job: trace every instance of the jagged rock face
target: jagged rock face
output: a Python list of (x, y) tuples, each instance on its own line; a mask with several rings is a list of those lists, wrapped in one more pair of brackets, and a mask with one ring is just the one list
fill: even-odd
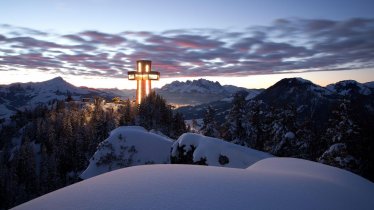
[(163, 96), (169, 103), (187, 105), (195, 105), (213, 102), (214, 101), (218, 101), (232, 96), (235, 92), (240, 91), (248, 91), (254, 96), (258, 94), (258, 92), (253, 90), (249, 90), (245, 88), (238, 87), (229, 85), (222, 85), (218, 82), (215, 82), (203, 79), (193, 80), (193, 81), (189, 80), (185, 82), (175, 81), (162, 87), (161, 89), (156, 89), (156, 92)]

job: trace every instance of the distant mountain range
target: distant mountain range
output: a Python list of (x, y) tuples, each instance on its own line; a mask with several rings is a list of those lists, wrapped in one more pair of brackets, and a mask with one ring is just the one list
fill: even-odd
[[(358, 112), (374, 112), (374, 82), (365, 83), (361, 83), (351, 80), (342, 81), (322, 87), (302, 78), (287, 78), (281, 80), (272, 86), (262, 91), (254, 97), (247, 97), (247, 100), (253, 99), (265, 101), (263, 102), (274, 107), (280, 107), (289, 105), (293, 105), (301, 113), (306, 117), (312, 116), (319, 119), (325, 119), (328, 115), (327, 113), (331, 111), (331, 108), (337, 100), (345, 99), (352, 100), (357, 107)], [(202, 118), (205, 110), (208, 106), (212, 106), (216, 111), (218, 120), (223, 120), (231, 107), (231, 100), (221, 100), (195, 106), (187, 106), (179, 108), (178, 111), (184, 114), (187, 119), (195, 119)]]
[[(281, 105), (292, 103), (298, 105), (299, 109), (309, 107), (309, 109), (322, 110), (320, 106), (329, 106), (328, 102), (337, 98), (347, 97), (357, 100), (364, 100), (366, 105), (365, 109), (373, 109), (374, 82), (371, 82), (362, 84), (352, 80), (343, 81), (323, 87), (319, 86), (301, 78), (290, 78), (282, 80), (265, 90), (261, 89), (249, 89), (228, 85), (222, 85), (218, 82), (214, 82), (203, 79), (183, 82), (175, 81), (160, 88), (156, 88), (155, 91), (166, 99), (169, 103), (177, 105), (188, 105), (177, 110), (184, 114), (187, 119), (201, 118), (207, 106), (213, 106), (217, 111), (217, 115), (223, 117), (230, 107), (233, 94), (238, 91), (243, 91), (247, 93), (247, 101), (253, 98), (265, 101), (270, 104)], [(16, 83), (5, 85), (0, 85), (0, 118), (7, 118), (16, 112), (16, 110), (35, 107), (39, 104), (47, 103), (55, 99), (61, 100), (66, 99), (69, 94), (73, 99), (78, 100), (82, 98), (92, 98), (95, 96), (100, 96), (109, 100), (117, 96), (124, 98), (134, 98), (135, 90), (103, 89), (96, 89), (84, 87), (77, 87), (67, 82), (60, 77), (55, 78), (44, 82)]]
[(40, 104), (46, 104), (51, 101), (56, 99), (59, 100), (64, 100), (70, 95), (73, 99), (78, 100), (82, 98), (98, 96), (109, 99), (119, 95), (123, 96), (130, 95), (128, 92), (115, 89), (95, 89), (84, 87), (77, 87), (67, 82), (60, 77), (56, 77), (56, 78), (43, 82), (15, 83), (7, 85), (0, 85), (0, 118), (6, 118), (12, 115), (18, 110), (23, 110), (27, 108), (32, 108)]
[(207, 80), (203, 79), (193, 80), (193, 81), (189, 80), (185, 82), (175, 81), (171, 83), (166, 85), (159, 89), (156, 89), (156, 92), (165, 98), (168, 102), (172, 104), (187, 105), (196, 105), (215, 101), (224, 100), (230, 99), (235, 92), (240, 91), (246, 91), (250, 95), (254, 97), (263, 90), (252, 89), (248, 89), (240, 87), (229, 85), (222, 85), (218, 82), (214, 82)]
[[(81, 98), (92, 98), (95, 96), (99, 96), (109, 100), (117, 96), (124, 99), (128, 98), (133, 99), (135, 95), (135, 90), (133, 89), (128, 90), (110, 89), (98, 89), (83, 87), (77, 87), (67, 82), (62, 77), (56, 77), (56, 78), (43, 82), (15, 83), (7, 85), (0, 85), (0, 118), (7, 118), (16, 112), (16, 110), (22, 110), (26, 108), (32, 108), (40, 104), (45, 104), (53, 100), (64, 100), (70, 95), (75, 100), (81, 100)], [(253, 96), (258, 94), (260, 90), (249, 90), (244, 88), (233, 86), (221, 86), (218, 82), (214, 82), (203, 79), (183, 82), (176, 81), (166, 85), (164, 87), (154, 90), (161, 95), (170, 103), (176, 105), (193, 105), (206, 103), (231, 97), (233, 93), (240, 90), (247, 91)]]

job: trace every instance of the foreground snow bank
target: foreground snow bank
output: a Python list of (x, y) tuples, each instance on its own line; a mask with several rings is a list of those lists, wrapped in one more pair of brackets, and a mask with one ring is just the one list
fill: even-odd
[(141, 126), (122, 126), (111, 131), (110, 136), (99, 145), (97, 150), (91, 159), (88, 168), (79, 176), (83, 179), (87, 179), (97, 175), (121, 168), (138, 165), (168, 163), (170, 162), (170, 150), (172, 143), (172, 141), (165, 137), (149, 132)]
[(247, 169), (240, 169), (217, 167), (211, 167), (191, 165), (152, 165), (131, 167), (110, 172), (75, 184), (40, 197), (16, 207), (15, 209), (239, 209), (297, 209), (362, 209), (374, 209), (374, 201), (372, 197), (374, 193), (374, 184), (356, 175), (340, 169), (309, 161), (289, 158), (269, 158), (258, 162)]
[(171, 156), (172, 156), (172, 163), (194, 164), (200, 164), (212, 166), (220, 166), (236, 168), (246, 168), (251, 165), (260, 160), (265, 158), (272, 157), (272, 155), (245, 147), (230, 143), (227, 142), (220, 139), (204, 136), (199, 134), (191, 133), (185, 133), (173, 144)]

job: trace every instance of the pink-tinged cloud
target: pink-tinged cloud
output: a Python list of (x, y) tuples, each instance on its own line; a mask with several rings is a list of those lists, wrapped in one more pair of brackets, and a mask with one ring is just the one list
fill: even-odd
[(269, 74), (300, 69), (309, 69), (313, 71), (317, 69), (336, 70), (341, 69), (345, 66), (352, 66), (352, 69), (369, 68), (374, 68), (374, 19), (356, 19), (341, 21), (326, 20), (284, 19), (277, 20), (271, 26), (251, 27), (244, 31), (233, 32), (231, 31), (206, 29), (192, 30), (187, 29), (171, 30), (159, 33), (143, 31), (139, 32), (126, 31), (119, 34), (110, 34), (97, 31), (85, 31), (80, 33), (63, 35), (58, 37), (70, 41), (74, 44), (68, 45), (64, 42), (34, 37), (28, 33), (24, 35), (0, 35), (0, 65), (10, 68), (14, 66), (21, 66), (25, 68), (37, 68), (47, 71), (51, 69), (61, 69), (76, 75), (97, 75), (111, 77), (122, 77), (127, 71), (135, 69), (135, 61), (141, 59), (149, 59), (153, 61), (155, 69), (161, 71), (163, 75), (168, 77), (191, 76), (223, 76), (263, 74)]
[(116, 45), (118, 45), (126, 41), (126, 39), (125, 38), (118, 35), (104, 33), (96, 31), (86, 31), (79, 34), (80, 35), (84, 37), (87, 37), (89, 42), (97, 44)]

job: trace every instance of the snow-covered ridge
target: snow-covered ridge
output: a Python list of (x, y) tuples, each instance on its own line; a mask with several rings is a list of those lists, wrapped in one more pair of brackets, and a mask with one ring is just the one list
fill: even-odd
[(215, 82), (204, 79), (199, 79), (197, 80), (188, 80), (185, 82), (175, 81), (169, 84), (164, 85), (160, 90), (162, 91), (166, 91), (174, 93), (178, 92), (181, 93), (194, 93), (192, 92), (199, 93), (212, 93), (217, 94), (224, 93), (228, 94), (229, 93), (234, 93), (240, 90), (246, 89), (244, 88), (240, 88), (235, 86), (229, 85), (222, 86), (219, 82)]
[(194, 81), (189, 80), (185, 82), (175, 81), (169, 84), (164, 85), (161, 89), (163, 91), (186, 93), (194, 92), (203, 93), (221, 92), (225, 91), (223, 87), (221, 86), (219, 82), (214, 82), (203, 79), (200, 79), (196, 80), (192, 80)]
[(297, 210), (302, 209), (306, 210), (323, 209), (352, 209), (369, 210), (374, 209), (374, 201), (371, 197), (374, 193), (374, 184), (358, 176), (343, 170), (313, 162), (299, 159), (287, 158), (267, 158), (245, 169), (184, 165), (155, 165), (139, 166), (122, 169), (91, 178), (45, 195), (18, 206), (13, 209), (62, 209), (66, 210), (73, 209), (203, 209), (280, 209)]
[[(351, 95), (355, 93), (357, 93), (363, 95), (368, 95), (372, 94), (372, 91), (370, 89), (370, 83), (363, 84), (356, 82), (358, 81), (350, 80), (346, 80), (338, 82), (327, 86), (325, 87), (331, 91), (332, 91), (344, 96)], [(369, 86), (365, 85), (368, 84)]]
[(119, 95), (121, 97), (131, 95), (132, 90), (127, 91), (112, 89), (97, 89), (81, 87), (77, 87), (67, 82), (61, 77), (57, 77), (50, 80), (39, 82), (17, 83), (6, 85), (0, 85), (0, 118), (7, 118), (16, 112), (16, 110), (28, 108), (33, 108), (40, 104), (46, 104), (50, 101), (55, 99), (60, 100), (66, 99), (68, 95), (71, 95), (74, 100), (79, 100), (83, 97), (91, 97), (98, 96), (108, 98), (112, 98)]

